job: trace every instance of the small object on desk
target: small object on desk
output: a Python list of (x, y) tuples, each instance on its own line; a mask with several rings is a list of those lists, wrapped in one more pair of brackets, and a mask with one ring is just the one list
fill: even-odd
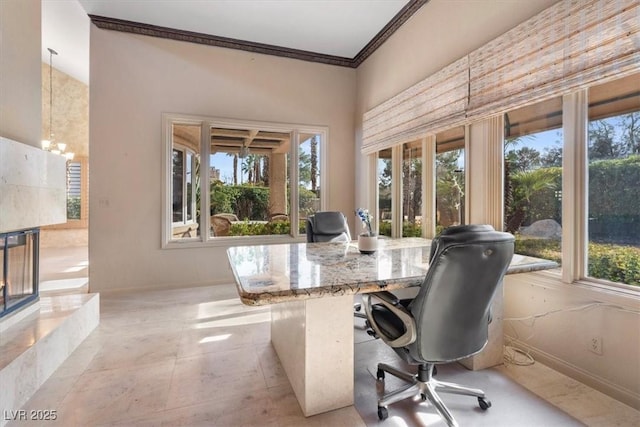
[(358, 237), (358, 250), (363, 254), (373, 254), (377, 250), (377, 246), (378, 242), (377, 235), (360, 234)]

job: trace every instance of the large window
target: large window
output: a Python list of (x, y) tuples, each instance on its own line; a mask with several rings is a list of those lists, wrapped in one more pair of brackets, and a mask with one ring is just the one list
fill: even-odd
[(307, 216), (323, 208), (322, 187), (323, 149), (327, 134), (326, 129), (310, 128), (287, 125), (201, 118), (179, 117), (166, 115), (164, 119), (167, 136), (167, 148), (171, 153), (167, 168), (171, 176), (167, 196), (167, 216), (171, 224), (171, 233), (166, 234), (164, 242), (195, 242), (218, 241), (245, 236), (303, 235), (305, 231), (304, 224)]
[(505, 129), (504, 151), (505, 155), (504, 210), (505, 216), (504, 220), (505, 230), (516, 235), (516, 252), (522, 254), (561, 262), (562, 213), (562, 146), (563, 142), (562, 125), (562, 98), (555, 98), (543, 102), (508, 112), (504, 115)]
[(391, 236), (392, 222), (392, 149), (386, 149), (378, 152), (377, 169), (378, 199), (378, 213), (379, 235)]
[(640, 75), (633, 76), (590, 88), (589, 94), (588, 159), (588, 226), (588, 249), (587, 274), (591, 277), (631, 285), (640, 286)]
[(290, 132), (277, 132), (258, 128), (234, 127), (211, 127), (210, 184), (210, 237), (290, 234), (290, 219), (288, 214), (290, 202), (288, 159), (292, 136)]
[(299, 230), (300, 234), (305, 233), (306, 218), (311, 215), (320, 210), (321, 190), (322, 192), (320, 175), (321, 163), (321, 143), (322, 136), (318, 134), (300, 134), (299, 141), (299, 156), (298, 160), (299, 180), (298, 196)]
[(200, 149), (201, 129), (199, 125), (181, 124), (175, 124), (172, 131), (173, 141), (171, 159), (171, 175), (172, 179), (171, 192), (172, 230), (173, 238), (191, 238), (199, 236), (199, 224), (197, 216), (200, 212), (200, 178), (199, 174), (200, 166)]
[(422, 157), (421, 140), (403, 144), (402, 157), (402, 210), (403, 216), (402, 237), (421, 237), (422, 233), (422, 212)]
[(437, 134), (436, 139), (436, 231), (439, 232), (444, 228), (456, 225), (465, 225), (465, 160), (464, 156), (465, 138), (465, 129), (463, 125)]

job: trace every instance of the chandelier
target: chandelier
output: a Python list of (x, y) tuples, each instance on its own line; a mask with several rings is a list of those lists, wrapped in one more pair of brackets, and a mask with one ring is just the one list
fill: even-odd
[(42, 140), (42, 148), (47, 151), (64, 156), (68, 160), (72, 160), (74, 157), (74, 153), (65, 151), (67, 144), (59, 141), (55, 141), (52, 127), (53, 109), (53, 97), (52, 74), (52, 56), (57, 54), (57, 52), (51, 48), (47, 48), (50, 54), (49, 65), (49, 139)]

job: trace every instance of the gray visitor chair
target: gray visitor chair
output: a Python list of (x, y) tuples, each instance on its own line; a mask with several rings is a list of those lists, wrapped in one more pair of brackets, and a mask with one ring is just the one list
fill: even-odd
[[(306, 234), (308, 243), (319, 242), (350, 242), (351, 238), (346, 217), (342, 212), (336, 211), (320, 211), (308, 217), (306, 223)], [(357, 302), (354, 306), (354, 316), (361, 318), (365, 318), (365, 314), (360, 312), (361, 306)]]
[(320, 211), (308, 217), (306, 223), (306, 230), (307, 242), (350, 242), (351, 238), (347, 221), (343, 213), (336, 211)]
[[(388, 405), (418, 395), (424, 400), (430, 401), (449, 426), (457, 426), (456, 422), (437, 392), (475, 396), (481, 409), (485, 410), (492, 406), (482, 390), (436, 380), (433, 376), (434, 366), (460, 360), (481, 352), (488, 340), (488, 325), (490, 321), (490, 305), (497, 287), (504, 277), (514, 252), (514, 238), (511, 234), (495, 231), (490, 225), (466, 225), (446, 229), (432, 243), (429, 267), (425, 278), (415, 298), (400, 300), (388, 291), (362, 295), (368, 326), (407, 363), (419, 367), (416, 375), (404, 372), (384, 363), (377, 364), (377, 380), (384, 380), (385, 372), (410, 383), (404, 387), (383, 396), (378, 400), (378, 416), (383, 421), (388, 415)], [(381, 301), (373, 305), (373, 299)]]

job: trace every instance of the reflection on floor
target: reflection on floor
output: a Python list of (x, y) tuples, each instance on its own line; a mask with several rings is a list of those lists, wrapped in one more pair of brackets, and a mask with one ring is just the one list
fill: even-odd
[[(409, 402), (390, 407), (390, 418), (383, 423), (377, 421), (375, 397), (381, 388), (372, 375), (376, 362), (395, 357), (384, 344), (369, 337), (356, 322), (355, 332), (356, 384), (355, 406), (308, 418), (303, 416), (286, 377), (270, 344), (269, 307), (248, 307), (239, 303), (234, 285), (229, 285), (173, 290), (101, 294), (101, 323), (30, 400), (23, 409), (57, 410), (57, 420), (45, 424), (52, 426), (122, 425), (253, 426), (440, 426), (444, 424), (430, 407)], [(640, 413), (624, 405), (537, 363), (528, 367), (506, 366), (475, 372), (467, 371), (455, 364), (442, 368), (442, 378), (484, 388), (493, 402), (493, 407), (485, 412), (480, 411), (474, 401), (464, 397), (445, 397), (445, 401), (461, 425), (521, 426), (544, 425), (640, 426)], [(13, 426), (28, 426), (28, 422), (11, 422)], [(387, 388), (396, 385), (388, 380)]]
[(88, 248), (85, 246), (73, 246), (75, 247), (53, 248), (45, 247), (40, 249), (40, 259), (39, 272), (40, 290), (41, 294), (46, 296), (77, 293), (86, 293), (88, 290)]

